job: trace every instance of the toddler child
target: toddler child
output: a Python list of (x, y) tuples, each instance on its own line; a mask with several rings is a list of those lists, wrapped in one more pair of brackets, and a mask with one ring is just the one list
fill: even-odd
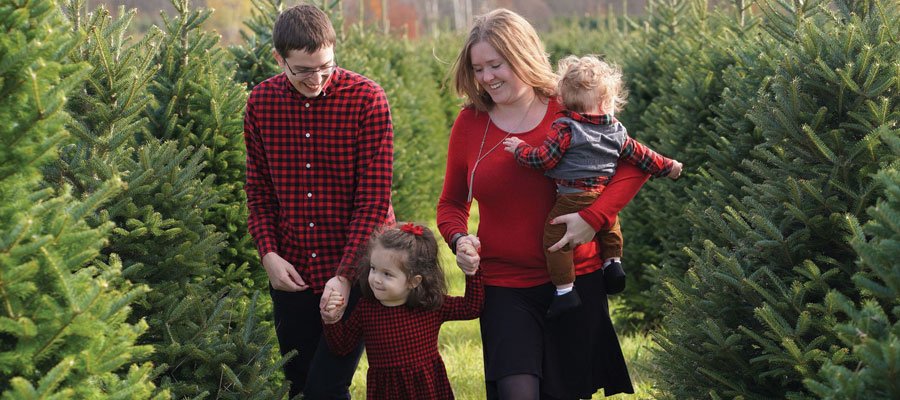
[[(593, 203), (613, 176), (619, 159), (632, 163), (654, 177), (667, 176), (675, 180), (680, 175), (682, 167), (680, 162), (662, 156), (629, 137), (624, 126), (614, 118), (614, 113), (624, 105), (626, 96), (621, 72), (617, 67), (592, 56), (579, 57), (569, 56), (559, 62), (558, 71), (559, 75), (558, 94), (566, 110), (561, 111), (542, 146), (534, 147), (513, 136), (503, 140), (504, 150), (514, 154), (517, 162), (526, 166), (546, 170), (546, 175), (554, 179), (557, 186), (556, 202), (546, 221), (543, 241), (545, 248), (554, 245), (565, 233), (565, 224), (555, 225), (549, 223), (558, 216), (579, 211)], [(573, 285), (575, 277), (571, 244), (558, 251), (547, 254), (547, 264), (552, 283), (556, 286), (556, 294), (546, 314), (550, 318), (556, 318), (564, 312), (580, 305), (581, 301)], [(598, 238), (603, 248), (605, 285), (608, 294), (620, 293), (625, 287), (625, 275), (621, 265), (622, 239), (620, 229), (598, 231)]]
[[(429, 228), (409, 223), (397, 228), (390, 228), (372, 237), (366, 256), (360, 259), (358, 274), (363, 297), (345, 321), (329, 320), (327, 312), (345, 301), (337, 290), (332, 292), (322, 312), (326, 340), (332, 352), (342, 355), (351, 351), (362, 338), (364, 342), (369, 365), (367, 376), (366, 398), (370, 400), (385, 399), (452, 399), (453, 395), (444, 365), (438, 350), (438, 334), (443, 321), (476, 319), (483, 309), (484, 291), (480, 269), (466, 279), (465, 297), (448, 296), (444, 273), (439, 263), (437, 242)], [(466, 243), (457, 250), (474, 255), (475, 249)]]

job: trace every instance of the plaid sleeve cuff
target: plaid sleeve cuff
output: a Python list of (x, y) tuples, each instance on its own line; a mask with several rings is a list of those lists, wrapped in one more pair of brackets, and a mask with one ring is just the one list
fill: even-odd
[(257, 242), (257, 246), (260, 258), (260, 260), (267, 254), (271, 252), (277, 252), (277, 246), (274, 238), (269, 237), (260, 238)]

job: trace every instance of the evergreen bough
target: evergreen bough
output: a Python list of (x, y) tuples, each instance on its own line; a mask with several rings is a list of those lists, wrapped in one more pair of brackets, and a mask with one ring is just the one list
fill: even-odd
[[(69, 185), (42, 185), (41, 168), (56, 157), (56, 147), (69, 139), (66, 124), (70, 118), (64, 108), (71, 93), (91, 71), (87, 64), (70, 62), (68, 55), (82, 38), (71, 33), (67, 22), (54, 1), (33, 0), (28, 2), (6, 2), (0, 5), (0, 28), (5, 33), (0, 40), (0, 157), (0, 263), (0, 395), (4, 399), (68, 398), (91, 399), (124, 398), (150, 398), (153, 392), (152, 364), (142, 361), (152, 350), (151, 346), (135, 345), (136, 340), (148, 327), (144, 320), (128, 321), (132, 302), (147, 291), (147, 287), (121, 281), (121, 264), (97, 262), (101, 248), (108, 239), (113, 224), (90, 225), (87, 221), (103, 204), (122, 190), (122, 183), (116, 176), (89, 195), (74, 195)], [(166, 398), (168, 393), (160, 392), (155, 398)]]
[[(900, 49), (895, 38), (900, 11), (893, 2), (872, 2), (871, 10), (844, 3), (831, 9), (826, 2), (763, 3), (765, 16), (755, 58), (741, 58), (726, 73), (759, 78), (755, 96), (736, 101), (730, 88), (723, 89), (723, 102), (713, 108), (722, 115), (713, 123), (719, 136), (717, 154), (743, 157), (728, 179), (694, 191), (686, 214), (700, 243), (687, 248), (692, 267), (683, 275), (672, 270), (664, 284), (669, 298), (662, 327), (654, 336), (661, 347), (655, 358), (662, 396), (677, 398), (808, 398), (813, 394), (804, 382), (816, 379), (825, 364), (855, 369), (856, 361), (836, 328), (846, 317), (834, 299), (837, 293), (856, 303), (864, 296), (851, 279), (858, 272), (856, 252), (846, 238), (846, 215), (866, 221), (865, 210), (874, 205), (880, 191), (873, 177), (880, 169), (895, 165), (897, 156), (880, 143), (896, 136), (900, 98), (896, 65), (900, 62)], [(705, 181), (716, 181), (709, 169)], [(747, 93), (745, 83), (735, 90)], [(743, 114), (750, 124), (734, 117)]]

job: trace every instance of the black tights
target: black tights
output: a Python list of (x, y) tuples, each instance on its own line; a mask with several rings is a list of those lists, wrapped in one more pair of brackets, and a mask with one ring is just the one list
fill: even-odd
[(492, 384), (487, 384), (487, 398), (493, 400), (538, 400), (540, 397), (540, 381), (537, 376), (530, 374), (520, 374), (503, 377)]

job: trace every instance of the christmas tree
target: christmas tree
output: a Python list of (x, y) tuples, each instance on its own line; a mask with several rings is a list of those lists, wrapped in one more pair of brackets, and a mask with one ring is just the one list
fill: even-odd
[[(218, 255), (226, 245), (225, 235), (203, 219), (220, 199), (214, 187), (214, 175), (202, 176), (208, 154), (203, 146), (196, 149), (173, 140), (163, 141), (146, 133), (152, 129), (143, 111), (157, 105), (148, 88), (160, 68), (155, 62), (163, 33), (157, 29), (152, 30), (139, 41), (133, 42), (125, 32), (134, 13), (121, 11), (115, 20), (102, 6), (92, 13), (85, 13), (83, 1), (71, 1), (67, 8), (76, 28), (88, 32), (88, 38), (72, 53), (79, 59), (94, 65), (95, 69), (72, 101), (73, 129), (78, 132), (79, 140), (62, 151), (57, 175), (85, 193), (91, 193), (115, 171), (125, 183), (125, 189), (113, 199), (93, 223), (100, 224), (111, 220), (115, 225), (109, 243), (102, 251), (121, 260), (125, 279), (150, 286), (151, 291), (135, 304), (135, 318), (146, 318), (149, 329), (140, 338), (140, 343), (154, 346), (151, 358), (157, 366), (156, 377), (160, 387), (176, 397), (214, 395), (222, 397), (277, 397), (287, 390), (274, 382), (273, 375), (278, 366), (266, 357), (271, 351), (271, 329), (254, 323), (255, 303), (247, 299), (240, 288), (217, 284)], [(230, 382), (235, 377), (243, 380)]]
[[(702, 174), (705, 184), (691, 191), (686, 217), (694, 227), (695, 243), (688, 248), (692, 266), (685, 274), (671, 273), (665, 283), (669, 303), (663, 323), (656, 337), (662, 348), (655, 359), (663, 393), (676, 398), (809, 398), (812, 394), (807, 383), (818, 378), (823, 365), (855, 368), (856, 362), (835, 328), (844, 318), (836, 302), (829, 299), (841, 294), (850, 302), (860, 301), (862, 294), (852, 278), (858, 271), (856, 252), (847, 240), (847, 214), (866, 222), (865, 210), (875, 204), (879, 191), (873, 177), (879, 169), (896, 162), (897, 156), (879, 143), (897, 134), (890, 129), (899, 122), (896, 68), (900, 55), (894, 34), (900, 12), (895, 3), (842, 3), (833, 9), (816, 2), (794, 3), (763, 3), (764, 16), (756, 44), (736, 51), (737, 63), (726, 71), (727, 84), (742, 78), (743, 83), (723, 89), (723, 100), (712, 108), (719, 114), (713, 122), (718, 139), (712, 151), (713, 161)], [(728, 171), (737, 159), (741, 164)]]
[[(109, 398), (150, 398), (154, 390), (151, 364), (139, 362), (153, 350), (150, 346), (135, 344), (136, 338), (148, 329), (143, 319), (127, 323), (133, 301), (148, 290), (145, 286), (122, 281), (120, 263), (98, 263), (98, 257), (113, 228), (111, 223), (91, 224), (87, 222), (101, 206), (122, 190), (122, 183), (116, 174), (89, 195), (73, 194), (70, 185), (43, 182), (41, 169), (56, 158), (56, 147), (68, 141), (66, 102), (74, 89), (80, 85), (90, 71), (88, 64), (70, 62), (69, 54), (82, 38), (74, 33), (54, 1), (36, 1), (0, 5), (0, 24), (5, 33), (0, 42), (0, 122), (0, 213), (0, 322), (0, 393), (3, 399), (56, 398), (100, 399)], [(167, 392), (160, 392), (155, 398), (167, 398)]]

